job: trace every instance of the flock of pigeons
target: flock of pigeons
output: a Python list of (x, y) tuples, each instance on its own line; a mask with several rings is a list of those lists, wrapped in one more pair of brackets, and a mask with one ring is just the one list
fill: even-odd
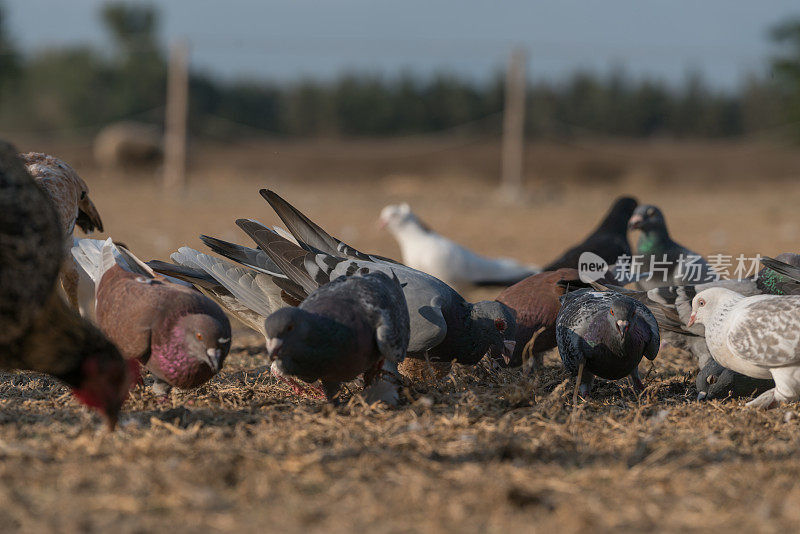
[[(800, 397), (800, 256), (790, 253), (767, 259), (758, 275), (744, 280), (721, 280), (704, 260), (671, 239), (661, 210), (628, 197), (618, 199), (598, 226), (586, 239), (543, 268), (479, 255), (428, 228), (405, 204), (385, 207), (379, 219), (400, 244), (403, 262), (363, 252), (333, 237), (274, 191), (260, 192), (286, 227), (269, 227), (249, 218), (235, 221), (257, 246), (249, 247), (204, 235), (200, 238), (215, 255), (184, 247), (171, 255), (171, 262), (138, 260), (121, 242), (74, 238), (75, 225), (87, 232), (104, 229), (85, 182), (62, 160), (40, 153), (18, 154), (12, 145), (0, 142), (0, 367), (45, 372), (67, 383), (80, 401), (104, 414), (112, 428), (130, 389), (149, 371), (156, 394), (201, 386), (222, 369), (231, 345), (230, 315), (264, 336), (271, 372), (299, 394), (340, 401), (342, 384), (362, 378), (366, 400), (396, 405), (408, 362), (447, 369), (452, 362), (472, 366), (485, 357), (501, 367), (523, 366), (528, 373), (541, 370), (543, 353), (557, 347), (566, 370), (576, 377), (576, 395), (589, 396), (595, 376), (612, 381), (629, 376), (634, 391), (644, 390), (637, 368), (643, 357), (653, 360), (665, 343), (691, 351), (698, 360), (698, 400), (761, 394), (748, 404), (765, 408)], [(627, 288), (610, 274), (598, 280), (586, 280), (577, 269), (582, 254), (590, 252), (610, 265), (634, 253), (645, 257), (645, 271), (659, 269), (665, 274), (659, 282), (643, 277)], [(468, 302), (458, 291), (481, 285), (506, 286), (494, 301)], [(689, 282), (682, 257), (699, 257), (697, 276)], [(634, 251), (627, 240), (628, 230), (641, 231)]]

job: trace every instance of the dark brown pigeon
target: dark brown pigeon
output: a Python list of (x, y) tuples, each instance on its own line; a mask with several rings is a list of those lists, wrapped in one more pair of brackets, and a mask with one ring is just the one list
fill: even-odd
[(620, 197), (615, 202), (603, 220), (594, 232), (587, 237), (583, 242), (567, 250), (562, 256), (543, 268), (543, 271), (555, 271), (561, 268), (579, 268), (579, 259), (582, 253), (591, 252), (599, 256), (609, 265), (615, 264), (620, 256), (630, 256), (631, 250), (627, 237), (628, 222), (637, 205), (636, 199), (629, 197)]
[[(556, 318), (561, 307), (560, 298), (567, 290), (558, 282), (572, 282), (581, 287), (585, 286), (579, 279), (578, 270), (564, 268), (550, 272), (545, 272), (531, 276), (504, 290), (496, 299), (510, 308), (515, 312), (517, 325), (515, 351), (505, 364), (509, 366), (518, 366), (524, 364), (523, 360), (530, 356), (534, 357), (533, 369), (541, 369), (543, 353), (556, 347), (555, 328)], [(537, 334), (531, 347), (527, 345), (534, 334)]]
[(78, 399), (101, 412), (113, 429), (120, 409), (135, 378), (115, 347), (94, 327), (69, 308), (57, 293), (56, 282), (63, 257), (63, 237), (56, 212), (51, 202), (25, 170), (13, 146), (0, 141), (0, 275), (0, 368), (36, 371), (52, 375), (69, 385)]
[(228, 318), (216, 303), (189, 286), (174, 282), (155, 273), (123, 248), (119, 248), (109, 239), (105, 242), (82, 238), (73, 249), (74, 257), (96, 284), (96, 322), (111, 340), (115, 342), (126, 359), (140, 361), (156, 378), (155, 389), (158, 394), (166, 394), (172, 386), (187, 389), (202, 385), (219, 372), (228, 353), (231, 341), (231, 330)]
[(340, 277), (316, 289), (297, 307), (284, 307), (271, 314), (265, 321), (266, 343), (270, 359), (275, 362), (278, 372), (283, 375), (295, 376), (308, 383), (320, 380), (327, 399), (332, 402), (338, 393), (340, 384), (354, 379), (363, 373), (367, 387), (381, 370), (385, 359), (396, 365), (405, 359), (410, 335), (409, 316), (401, 285), (396, 276), (390, 277), (381, 271)]

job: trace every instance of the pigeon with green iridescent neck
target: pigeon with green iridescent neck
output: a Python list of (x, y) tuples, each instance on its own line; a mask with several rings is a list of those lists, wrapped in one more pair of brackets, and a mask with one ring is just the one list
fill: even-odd
[(640, 279), (637, 283), (639, 289), (648, 290), (656, 287), (706, 283), (718, 279), (717, 275), (711, 267), (700, 255), (677, 243), (672, 239), (668, 231), (663, 214), (660, 209), (652, 205), (640, 205), (633, 213), (628, 223), (629, 230), (641, 230), (634, 252), (634, 257), (643, 256), (635, 261), (641, 262), (640, 268), (642, 272), (650, 273), (649, 279)]
[(755, 283), (760, 292), (767, 294), (780, 295), (796, 295), (800, 294), (800, 255), (792, 253), (781, 253), (773, 259), (766, 257), (761, 258), (761, 262), (764, 266), (760, 272)]

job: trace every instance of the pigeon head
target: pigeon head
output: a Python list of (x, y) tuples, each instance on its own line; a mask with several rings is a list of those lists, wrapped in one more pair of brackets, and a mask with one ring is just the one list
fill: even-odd
[(408, 203), (401, 203), (403, 204), (389, 205), (383, 208), (379, 217), (379, 224), (380, 228), (386, 228), (393, 233), (399, 232), (406, 228), (416, 226), (428, 232), (428, 227), (423, 223), (419, 219), (412, 211)]
[(120, 409), (133, 385), (141, 380), (139, 362), (135, 360), (124, 360), (115, 346), (98, 332), (87, 340), (81, 350), (87, 354), (76, 373), (69, 377), (63, 377), (66, 382), (72, 386), (74, 396), (84, 404), (99, 411), (106, 419), (110, 430), (115, 427)]
[(712, 360), (698, 372), (696, 379), (696, 387), (698, 392), (697, 399), (701, 400), (725, 398), (729, 395), (734, 386), (734, 377), (737, 374)]
[(610, 306), (607, 319), (622, 339), (624, 339), (634, 319), (636, 308), (628, 299), (615, 299)]
[(740, 294), (724, 288), (714, 287), (698, 292), (694, 297), (692, 301), (692, 312), (689, 320), (686, 326), (690, 327), (696, 323), (702, 324), (706, 324), (726, 305), (732, 302), (744, 298)]
[[(471, 315), (473, 320), (475, 336), (479, 347), (485, 346), (491, 358), (496, 358), (502, 357), (508, 363), (512, 357), (515, 347), (516, 321), (514, 312), (508, 306), (496, 301), (481, 301), (473, 305)], [(485, 341), (485, 345), (480, 344)]]
[(212, 316), (205, 314), (187, 314), (178, 320), (175, 331), (178, 335), (183, 336), (182, 343), (188, 355), (209, 367), (214, 374), (220, 371), (231, 346), (231, 335), (229, 323), (223, 324)]
[(265, 321), (265, 327), (266, 347), (270, 361), (274, 361), (279, 358), (284, 349), (284, 345), (292, 345), (294, 341), (306, 339), (311, 334), (313, 329), (309, 319), (310, 314), (302, 309), (293, 307), (284, 307), (269, 315)]
[(631, 230), (640, 230), (645, 233), (656, 230), (666, 230), (666, 224), (663, 214), (660, 209), (652, 205), (641, 205), (634, 210), (628, 222), (628, 228)]

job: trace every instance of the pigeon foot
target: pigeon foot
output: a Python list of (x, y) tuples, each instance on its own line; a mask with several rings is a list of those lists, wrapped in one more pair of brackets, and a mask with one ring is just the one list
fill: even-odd
[(763, 393), (753, 400), (748, 402), (745, 406), (752, 407), (758, 409), (762, 409), (766, 410), (778, 405), (777, 404), (780, 402), (776, 397), (776, 392), (775, 387)]

